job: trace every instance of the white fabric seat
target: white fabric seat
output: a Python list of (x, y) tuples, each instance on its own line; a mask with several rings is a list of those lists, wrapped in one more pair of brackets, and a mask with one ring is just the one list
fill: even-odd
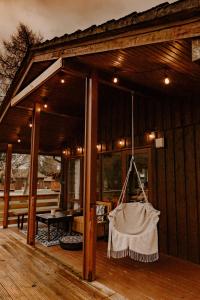
[(157, 260), (159, 256), (158, 253), (158, 243), (157, 228), (157, 224), (159, 220), (159, 216), (160, 212), (154, 208), (150, 203), (144, 203), (137, 202), (133, 203), (122, 203), (109, 213), (109, 229), (108, 252), (108, 257), (119, 258), (129, 256), (134, 259), (138, 261), (147, 262), (152, 262)]

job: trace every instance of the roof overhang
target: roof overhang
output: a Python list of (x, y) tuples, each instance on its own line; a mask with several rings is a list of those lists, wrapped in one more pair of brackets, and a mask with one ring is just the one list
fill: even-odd
[[(129, 90), (141, 85), (141, 89), (149, 92), (158, 87), (158, 94), (167, 93), (162, 86), (161, 79), (163, 75), (163, 69), (167, 66), (171, 71), (172, 76), (176, 81), (176, 87), (169, 89), (169, 94), (183, 93), (188, 90), (198, 89), (198, 83), (200, 79), (199, 65), (192, 62), (192, 49), (199, 53), (200, 43), (194, 42), (200, 35), (200, 4), (193, 0), (178, 2), (172, 5), (167, 4), (157, 10), (149, 12), (147, 17), (139, 16), (141, 22), (134, 22), (135, 18), (129, 17), (123, 21), (126, 25), (112, 28), (103, 32), (98, 27), (85, 38), (78, 34), (74, 35), (71, 39), (60, 38), (31, 49), (30, 55), (25, 60), (23, 66), (16, 77), (7, 96), (0, 110), (0, 125), (5, 131), (8, 117), (14, 117), (16, 124), (22, 115), (20, 123), (24, 128), (32, 112), (33, 104), (37, 101), (41, 101), (42, 95), (46, 93), (51, 100), (52, 112), (43, 112), (44, 118), (43, 129), (51, 125), (50, 118), (54, 118), (55, 126), (62, 120), (59, 126), (65, 128), (55, 133), (56, 151), (66, 137), (64, 132), (70, 124), (78, 134), (84, 114), (84, 79), (93, 68), (99, 71), (101, 82), (105, 83), (109, 81), (115, 66), (121, 73), (121, 84)], [(64, 72), (67, 77), (68, 86), (62, 87), (58, 84), (60, 72)], [(140, 76), (149, 67), (155, 68), (156, 72)], [(18, 131), (9, 133), (12, 142)], [(155, 13), (155, 20), (149, 15)], [(49, 149), (42, 149), (43, 154)], [(184, 80), (188, 84), (181, 85)], [(129, 80), (134, 74), (134, 80)], [(43, 132), (44, 140), (46, 134)], [(160, 17), (156, 18), (158, 13)]]
[(21, 101), (31, 93), (38, 88), (43, 84), (55, 74), (63, 67), (63, 62), (62, 58), (59, 58), (48, 68), (34, 80), (26, 87), (11, 99), (11, 106), (15, 106), (17, 104)]

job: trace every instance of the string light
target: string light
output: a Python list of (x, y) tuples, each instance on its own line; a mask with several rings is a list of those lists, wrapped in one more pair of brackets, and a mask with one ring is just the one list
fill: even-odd
[(102, 151), (101, 150), (101, 144), (97, 144), (97, 146), (96, 147), (98, 152)]
[(125, 139), (120, 139), (118, 142), (118, 143), (120, 147), (124, 147), (125, 145)]
[(156, 138), (156, 136), (155, 131), (154, 133), (153, 131), (149, 133), (149, 139), (152, 140)]
[(32, 121), (33, 120), (29, 119), (29, 123), (28, 124), (29, 128), (32, 128), (33, 124), (32, 125)]
[(170, 83), (170, 78), (166, 75), (164, 79), (164, 81), (165, 85), (169, 85)]
[(60, 80), (61, 84), (64, 84), (65, 83), (65, 79), (63, 78)]
[(18, 136), (17, 142), (20, 143), (21, 143), (21, 138)]
[(43, 108), (46, 109), (48, 108), (48, 97), (46, 96), (44, 97), (43, 98)]
[(82, 154), (83, 150), (84, 149), (80, 146), (79, 145), (76, 149), (76, 150), (78, 154)]
[(112, 81), (114, 81), (112, 82), (116, 84), (120, 81), (119, 80), (117, 76), (114, 76)]

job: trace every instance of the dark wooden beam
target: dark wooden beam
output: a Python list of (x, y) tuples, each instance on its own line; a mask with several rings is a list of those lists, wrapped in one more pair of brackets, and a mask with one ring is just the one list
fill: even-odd
[(96, 193), (97, 161), (97, 152), (96, 148), (97, 140), (97, 118), (98, 96), (98, 88), (97, 75), (94, 72), (89, 79), (86, 79), (86, 88), (85, 111), (85, 140), (84, 181), (84, 245), (83, 268), (83, 278), (86, 280), (91, 281), (95, 280), (96, 266)]
[(8, 219), (9, 201), (10, 188), (11, 176), (11, 172), (12, 154), (12, 144), (8, 144), (7, 148), (6, 159), (5, 173), (4, 190), (4, 207), (3, 224), (3, 228), (7, 228), (8, 226)]
[[(52, 111), (47, 111), (43, 110), (43, 112), (41, 109), (41, 113), (43, 114), (55, 116), (59, 118), (70, 119), (75, 121), (79, 120), (78, 121), (82, 119), (79, 117), (68, 114), (63, 114)], [(16, 109), (23, 110), (28, 112), (32, 112), (33, 110), (33, 109), (29, 107), (21, 106), (18, 105), (14, 108)]]
[(29, 186), (30, 186), (29, 195), (29, 199), (28, 220), (27, 244), (34, 246), (35, 244), (35, 230), (36, 212), (37, 190), (37, 184), (38, 162), (38, 158), (39, 142), (40, 120), (40, 114), (41, 112), (40, 105), (36, 102), (35, 107), (33, 114), (33, 124), (31, 136), (31, 156), (30, 177), (30, 182)]

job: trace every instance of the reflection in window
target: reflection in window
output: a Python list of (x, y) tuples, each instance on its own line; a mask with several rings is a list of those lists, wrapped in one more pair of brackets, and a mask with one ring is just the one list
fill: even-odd
[[(147, 154), (136, 154), (135, 156), (135, 160), (138, 171), (142, 184), (143, 187), (148, 197), (148, 158)], [(128, 185), (127, 196), (127, 201), (139, 201), (143, 199), (143, 196), (141, 188), (139, 185), (138, 179), (134, 167), (132, 171), (133, 172), (131, 172)], [(127, 169), (130, 162), (131, 156), (131, 155), (128, 155), (127, 162)]]
[(68, 205), (69, 205), (68, 209), (70, 209), (79, 210), (80, 208), (80, 171), (81, 166), (80, 159), (72, 159), (70, 160), (69, 161), (68, 174), (67, 179), (68, 177), (68, 186), (67, 190), (68, 192)]
[(122, 172), (121, 157), (121, 153), (117, 152), (118, 153), (111, 153), (103, 154), (102, 157), (102, 196), (104, 201), (106, 200), (110, 200), (110, 201), (114, 200), (119, 197), (121, 191), (122, 185)]

